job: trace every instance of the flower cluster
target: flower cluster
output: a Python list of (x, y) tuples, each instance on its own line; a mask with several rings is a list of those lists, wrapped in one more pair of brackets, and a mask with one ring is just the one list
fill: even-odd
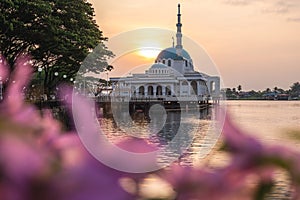
[(15, 69), (13, 73), (9, 74), (7, 65), (3, 57), (1, 58), (0, 75), (2, 79), (8, 81), (4, 99), (1, 103), (0, 122), (0, 199), (7, 200), (58, 199), (83, 200), (92, 199), (132, 199), (133, 195), (125, 191), (119, 183), (120, 178), (128, 175), (110, 168), (102, 164), (89, 155), (81, 143), (76, 133), (67, 133), (63, 132), (58, 122), (53, 119), (49, 110), (44, 110), (41, 116), (34, 106), (26, 104), (23, 99), (22, 92), (23, 88), (29, 82), (31, 71), (31, 66), (28, 57), (23, 56), (17, 59)]
[[(83, 146), (77, 134), (63, 132), (58, 121), (54, 120), (49, 110), (43, 110), (41, 114), (33, 105), (26, 104), (23, 98), (22, 91), (30, 79), (32, 68), (28, 57), (22, 56), (16, 60), (15, 71), (9, 74), (9, 68), (4, 58), (0, 58), (0, 76), (6, 85), (4, 100), (0, 104), (0, 197), (4, 200), (16, 200), (53, 199), (62, 200), (135, 199), (143, 199), (139, 191), (139, 185), (148, 174), (132, 174), (118, 171), (107, 166), (94, 159)], [(225, 122), (223, 128), (224, 149), (228, 151), (232, 157), (231, 161), (225, 167), (214, 169), (201, 169), (193, 167), (183, 167), (177, 164), (171, 165), (168, 169), (164, 169), (154, 173), (170, 185), (173, 189), (175, 198), (179, 200), (200, 199), (263, 199), (270, 190), (274, 184), (274, 170), (281, 167), (290, 174), (293, 191), (293, 198), (298, 200), (300, 193), (300, 154), (279, 146), (267, 146), (262, 144), (257, 140), (245, 134), (232, 123), (229, 116), (225, 116)], [(142, 140), (133, 138), (122, 141), (118, 144), (120, 148), (138, 153), (151, 151), (153, 147)], [(132, 189), (125, 187), (121, 183), (124, 178), (133, 182), (136, 188)], [(249, 179), (253, 179), (255, 183), (254, 187), (249, 187)], [(86, 119), (82, 116), (82, 124)], [(66, 89), (65, 93), (71, 92)]]

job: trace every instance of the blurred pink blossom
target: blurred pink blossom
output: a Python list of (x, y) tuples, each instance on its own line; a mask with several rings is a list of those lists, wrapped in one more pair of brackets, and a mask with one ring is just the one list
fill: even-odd
[[(260, 184), (273, 184), (273, 173), (275, 168), (281, 168), (288, 171), (293, 182), (290, 188), (294, 189), (293, 199), (299, 199), (300, 177), (300, 154), (284, 147), (263, 145), (260, 141), (246, 134), (237, 127), (232, 122), (228, 113), (225, 117), (225, 122), (223, 128), (223, 136), (225, 147), (232, 156), (231, 161), (224, 167), (213, 170), (204, 168), (200, 169), (189, 167), (183, 167), (176, 165), (172, 166), (170, 169), (160, 173), (160, 176), (170, 183), (174, 188), (177, 195), (176, 199), (249, 199), (253, 199), (254, 196), (260, 194), (255, 192), (259, 190)], [(257, 189), (246, 191), (249, 186), (249, 177), (255, 181)]]
[(132, 199), (132, 195), (124, 191), (120, 186), (119, 179), (124, 176), (124, 174), (116, 170), (109, 168), (93, 158), (85, 149), (81, 143), (79, 137), (75, 134), (69, 134), (59, 137), (53, 144), (57, 152), (58, 151), (62, 161), (62, 168), (59, 173), (56, 174), (54, 178), (54, 187), (57, 195), (56, 199), (69, 200), (80, 200), (117, 199)]
[[(0, 106), (1, 108), (1, 114), (4, 116), (9, 117), (15, 122), (29, 126), (33, 126), (37, 127), (40, 121), (40, 117), (38, 115), (35, 108), (31, 105), (25, 104), (24, 99), (23, 92), (25, 85), (26, 87), (31, 78), (32, 71), (32, 67), (29, 60), (28, 56), (23, 55), (17, 58), (15, 66), (15, 70), (11, 73), (9, 77), (9, 81), (8, 85), (4, 94), (4, 99)], [(8, 77), (8, 71), (9, 67), (6, 62), (2, 62), (1, 67), (3, 69), (0, 73), (4, 74), (4, 77)]]
[[(49, 110), (44, 110), (42, 117), (35, 107), (24, 103), (22, 92), (23, 89), (28, 82), (31, 74), (31, 68), (28, 57), (23, 56), (17, 59), (14, 72), (10, 76), (10, 80), (7, 88), (5, 92), (5, 97), (0, 106), (0, 122), (15, 126), (14, 127), (0, 128), (0, 195), (2, 200), (51, 199), (89, 200), (98, 199), (132, 199), (132, 195), (126, 192), (119, 184), (119, 180), (124, 174), (108, 167), (97, 161), (87, 152), (81, 143), (76, 133), (64, 133), (61, 129), (60, 124), (52, 118), (52, 115)], [(1, 70), (2, 76), (7, 75), (5, 70)], [(1, 68), (8, 67), (2, 62)]]

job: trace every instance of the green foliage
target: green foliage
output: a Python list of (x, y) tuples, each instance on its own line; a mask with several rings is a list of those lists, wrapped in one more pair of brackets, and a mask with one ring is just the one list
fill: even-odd
[(229, 99), (236, 99), (237, 98), (237, 94), (236, 91), (229, 89), (231, 88), (226, 88), (225, 92), (226, 90), (226, 98)]
[[(94, 10), (89, 2), (85, 0), (2, 0), (0, 3), (1, 12), (0, 13), (0, 53), (6, 57), (11, 66), (18, 54), (25, 52), (31, 54), (33, 59), (35, 68), (42, 68), (44, 72), (43, 81), (49, 90), (60, 82), (64, 81), (63, 74), (67, 74), (69, 78), (74, 77), (87, 55), (97, 46), (95, 53), (98, 59), (93, 59), (93, 63), (88, 70), (90, 72), (98, 73), (104, 70), (107, 66), (106, 59), (113, 56), (112, 52), (107, 49), (103, 43), (107, 38), (103, 37), (102, 33), (94, 20)], [(55, 71), (59, 73), (59, 77), (54, 75)]]
[(249, 91), (242, 91), (242, 86), (240, 85), (239, 84), (237, 88), (226, 88), (225, 90), (226, 94), (226, 98), (230, 100), (231, 99), (237, 99), (252, 100), (256, 100), (269, 99), (266, 97), (271, 96), (270, 99), (274, 98), (275, 99), (277, 95), (279, 97), (277, 98), (281, 100), (286, 99), (291, 99), (295, 100), (300, 99), (300, 83), (296, 81), (292, 86), (291, 85), (289, 90), (285, 90), (276, 86), (272, 91), (270, 88), (267, 88), (263, 91), (257, 91), (253, 90)]
[(298, 82), (294, 83), (290, 88), (291, 88), (290, 91), (290, 95), (293, 97), (299, 97), (300, 95), (300, 83)]

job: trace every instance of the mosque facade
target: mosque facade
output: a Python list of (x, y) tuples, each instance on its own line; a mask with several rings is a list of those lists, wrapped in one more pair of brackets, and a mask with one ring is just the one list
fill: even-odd
[(124, 77), (109, 78), (113, 85), (113, 90), (112, 95), (124, 97), (151, 98), (159, 98), (167, 101), (171, 101), (179, 97), (183, 100), (188, 101), (192, 99), (198, 101), (205, 100), (209, 98), (218, 99), (220, 96), (220, 78), (217, 76), (210, 76), (206, 74), (195, 71), (193, 61), (188, 52), (183, 48), (182, 39), (182, 28), (180, 8), (180, 4), (178, 4), (177, 24), (176, 25), (177, 29), (176, 38), (176, 45), (165, 49), (160, 52), (155, 60), (155, 63), (144, 73), (134, 74)]

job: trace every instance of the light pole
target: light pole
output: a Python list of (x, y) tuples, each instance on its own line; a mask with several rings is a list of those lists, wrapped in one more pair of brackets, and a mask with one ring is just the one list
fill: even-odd
[(59, 74), (58, 72), (55, 72), (54, 75), (56, 77), (55, 80), (56, 78), (55, 83), (55, 91), (56, 93), (58, 89), (57, 86), (57, 80), (58, 82), (57, 78)]
[(46, 99), (44, 95), (44, 91), (42, 79), (41, 74), (43, 69), (40, 67), (38, 67), (38, 81), (40, 85), (39, 90), (39, 95), (40, 95), (39, 99), (40, 105), (40, 109), (42, 109), (43, 105), (43, 101), (47, 100)]
[(107, 77), (106, 82), (106, 90), (108, 90), (108, 72), (106, 72)]
[(39, 93), (40, 97), (40, 99), (41, 101), (41, 97), (42, 99), (44, 94), (42, 93), (44, 93), (42, 85), (42, 80), (41, 75), (42, 69), (40, 66), (38, 69), (38, 79), (40, 86), (39, 92), (40, 94)]

